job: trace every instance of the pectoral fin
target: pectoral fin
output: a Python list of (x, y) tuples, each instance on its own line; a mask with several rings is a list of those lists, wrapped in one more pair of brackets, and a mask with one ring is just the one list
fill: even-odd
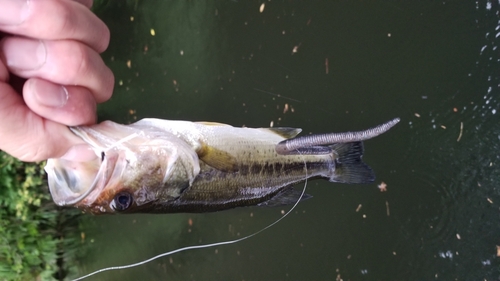
[(210, 146), (203, 143), (200, 149), (196, 151), (197, 154), (200, 160), (212, 167), (219, 170), (228, 172), (237, 170), (237, 159), (233, 156), (227, 152)]
[(279, 193), (267, 201), (258, 204), (258, 206), (267, 207), (274, 207), (287, 205), (294, 204), (300, 199), (300, 201), (312, 198), (312, 196), (308, 194), (302, 194), (302, 190), (296, 190), (292, 188), (289, 188)]

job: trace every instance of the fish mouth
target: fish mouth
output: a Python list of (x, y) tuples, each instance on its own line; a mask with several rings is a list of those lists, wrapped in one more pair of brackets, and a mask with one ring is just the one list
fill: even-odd
[(55, 159), (49, 159), (45, 167), (48, 178), (48, 186), (54, 202), (60, 206), (70, 206), (89, 205), (94, 202), (100, 193), (106, 186), (115, 168), (119, 155), (114, 151), (104, 151), (107, 149), (98, 144), (102, 136), (95, 130), (85, 127), (71, 127), (71, 131), (84, 140), (92, 149), (95, 155), (92, 159), (83, 161), (73, 160), (68, 160), (63, 158)]
[(111, 157), (104, 157), (104, 152), (102, 159), (96, 156), (93, 160), (84, 162), (72, 161), (64, 159), (48, 159), (45, 169), (48, 176), (48, 183), (50, 192), (55, 203), (60, 206), (71, 206), (76, 205), (84, 199), (87, 201), (95, 201), (89, 195), (98, 193), (103, 190), (106, 185), (115, 166), (115, 161), (112, 161)]

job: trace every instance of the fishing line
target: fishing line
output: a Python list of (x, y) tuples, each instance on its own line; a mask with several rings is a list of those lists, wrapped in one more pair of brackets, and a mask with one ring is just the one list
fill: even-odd
[(143, 265), (150, 262), (160, 258), (175, 254), (181, 252), (190, 250), (208, 248), (217, 246), (228, 245), (240, 242), (255, 236), (277, 224), (291, 213), (299, 203), (305, 193), (308, 182), (308, 177), (307, 164), (305, 159), (300, 151), (296, 151), (302, 156), (304, 162), (305, 176), (304, 186), (301, 195), (289, 211), (285, 213), (282, 217), (258, 231), (244, 237), (233, 240), (212, 243), (208, 244), (188, 246), (160, 254), (157, 255), (143, 261), (131, 264), (126, 265), (109, 267), (101, 269), (80, 277), (72, 280), (75, 281), (82, 280), (97, 274), (108, 271), (126, 269), (134, 267)]

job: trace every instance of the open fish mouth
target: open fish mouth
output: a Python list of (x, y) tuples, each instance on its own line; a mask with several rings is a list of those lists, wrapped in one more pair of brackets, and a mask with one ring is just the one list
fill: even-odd
[(92, 129), (81, 127), (75, 127), (70, 129), (90, 144), (94, 151), (95, 157), (88, 161), (74, 161), (63, 159), (48, 159), (45, 169), (48, 176), (48, 183), (50, 192), (55, 203), (61, 206), (76, 205), (84, 199), (88, 202), (90, 193), (98, 193), (104, 189), (108, 182), (115, 168), (119, 155), (114, 151), (105, 151), (96, 146), (94, 142), (89, 142), (90, 138), (90, 134), (95, 134)]
[(75, 205), (90, 194), (91, 192), (104, 187), (108, 178), (109, 171), (113, 169), (115, 163), (110, 163), (106, 157), (99, 166), (93, 162), (101, 162), (99, 158), (91, 162), (78, 162), (61, 159), (49, 159), (45, 168), (48, 175), (48, 181), (50, 192), (55, 203), (60, 206)]
[[(116, 124), (107, 124), (99, 128), (85, 127), (70, 127), (71, 131), (84, 140), (92, 149), (95, 155), (92, 159), (83, 161), (74, 161), (61, 158), (48, 160), (45, 169), (48, 176), (48, 183), (50, 192), (55, 203), (61, 206), (78, 206), (80, 203), (85, 204), (91, 204), (105, 188), (114, 174), (119, 174), (123, 172), (123, 168), (124, 158), (130, 157), (132, 153), (129, 148), (124, 148), (121, 142), (125, 142), (138, 135), (134, 132), (124, 132), (128, 135), (124, 137), (123, 126), (116, 126)], [(114, 133), (122, 141), (108, 137)], [(120, 130), (121, 133), (115, 133)]]

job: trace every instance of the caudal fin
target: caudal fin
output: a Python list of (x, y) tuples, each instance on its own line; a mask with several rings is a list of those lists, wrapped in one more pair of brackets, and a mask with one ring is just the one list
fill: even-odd
[(335, 182), (355, 184), (372, 183), (375, 179), (375, 175), (372, 169), (362, 161), (363, 152), (364, 150), (362, 142), (353, 142), (349, 143), (337, 143), (330, 146), (338, 155), (336, 162), (334, 175), (330, 179), (331, 182)]

